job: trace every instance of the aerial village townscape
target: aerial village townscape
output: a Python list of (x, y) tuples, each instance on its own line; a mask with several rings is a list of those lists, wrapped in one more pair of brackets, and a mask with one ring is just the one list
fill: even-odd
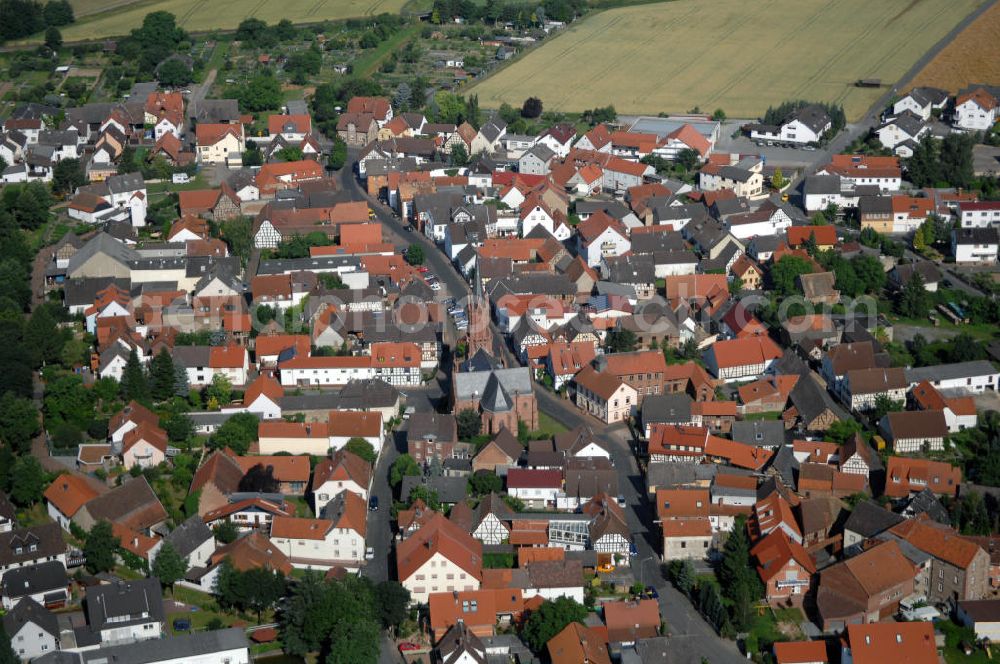
[(344, 0), (267, 2), (178, 0), (0, 0), (0, 664), (737, 664), (989, 664), (1000, 641), (1000, 7), (998, 0), (670, 0)]

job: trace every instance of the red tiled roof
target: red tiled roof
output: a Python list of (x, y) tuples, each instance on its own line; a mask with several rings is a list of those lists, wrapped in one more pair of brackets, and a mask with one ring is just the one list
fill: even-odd
[(834, 246), (837, 242), (837, 236), (836, 227), (829, 225), (823, 225), (819, 226), (792, 226), (787, 229), (787, 242), (790, 247), (797, 247), (805, 243), (809, 240), (810, 236), (814, 236), (818, 246)]
[(63, 514), (71, 518), (76, 514), (82, 506), (100, 494), (82, 478), (69, 473), (63, 473), (52, 482), (43, 494), (45, 499)]
[(563, 479), (561, 470), (542, 469), (512, 468), (508, 470), (507, 479), (507, 488), (561, 488)]
[(398, 544), (396, 548), (397, 568), (397, 577), (401, 582), (406, 580), (438, 552), (473, 577), (479, 579), (482, 575), (482, 543), (451, 522), (440, 513), (435, 513), (431, 519), (415, 533)]
[(308, 134), (311, 130), (311, 117), (307, 114), (293, 114), (291, 115), (271, 115), (268, 119), (268, 132), (272, 136), (283, 132), (285, 125), (289, 125), (293, 127), (295, 133), (303, 133)]
[(819, 662), (825, 663), (829, 661), (826, 650), (826, 643), (822, 640), (815, 641), (801, 641), (779, 642), (774, 644), (774, 651), (777, 664), (805, 664)]
[(330, 411), (327, 429), (329, 437), (357, 437), (368, 438), (380, 436), (382, 429), (382, 412), (335, 411)]
[(885, 664), (889, 663), (922, 664), (936, 664), (940, 661), (938, 656), (933, 624), (928, 622), (891, 622), (887, 623), (847, 624), (847, 639), (854, 664)]
[(784, 573), (789, 563), (793, 561), (810, 574), (815, 573), (816, 569), (811, 557), (807, 551), (799, 544), (789, 539), (784, 530), (776, 529), (754, 545), (750, 552), (757, 560), (757, 570), (762, 580), (766, 583), (773, 579), (776, 575)]
[(747, 336), (747, 337), (716, 342), (711, 346), (710, 351), (715, 357), (717, 366), (721, 369), (741, 366), (763, 364), (770, 360), (782, 358), (783, 350), (767, 336)]

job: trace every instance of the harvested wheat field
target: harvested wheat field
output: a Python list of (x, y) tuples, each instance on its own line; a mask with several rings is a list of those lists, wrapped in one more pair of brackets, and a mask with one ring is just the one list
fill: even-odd
[(966, 28), (932, 60), (913, 80), (912, 86), (931, 86), (954, 92), (972, 83), (980, 83), (1000, 85), (1000, 4), (995, 4)]
[(358, 17), (386, 12), (398, 13), (406, 0), (283, 0), (279, 2), (264, 0), (143, 0), (137, 2), (122, 2), (118, 0), (72, 0), (75, 10), (89, 12), (100, 11), (62, 29), (62, 35), (66, 41), (82, 40), (124, 35), (140, 25), (146, 14), (155, 11), (167, 11), (176, 15), (178, 24), (186, 30), (199, 32), (217, 29), (235, 29), (242, 20), (253, 16), (273, 25), (284, 17), (296, 23), (309, 23)]
[(678, 0), (603, 11), (579, 22), (471, 89), (485, 106), (495, 107), (504, 102), (519, 106), (528, 96), (539, 96), (548, 110), (580, 111), (613, 103), (619, 113), (646, 114), (722, 109), (731, 117), (752, 118), (785, 100), (801, 99), (842, 103), (849, 119), (860, 117), (885, 90), (855, 87), (859, 79), (879, 78), (888, 83), (897, 81), (923, 53), (981, 4), (980, 0)]

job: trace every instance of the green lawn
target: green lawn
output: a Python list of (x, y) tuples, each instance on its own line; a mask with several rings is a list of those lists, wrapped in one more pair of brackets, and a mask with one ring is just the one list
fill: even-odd
[(756, 413), (744, 415), (742, 419), (747, 421), (764, 420), (776, 420), (780, 419), (781, 413), (777, 412), (765, 412), (761, 413)]
[(538, 417), (539, 421), (538, 429), (532, 433), (543, 434), (549, 436), (553, 436), (568, 430), (566, 427), (548, 415), (540, 412)]
[(48, 516), (45, 506), (41, 503), (39, 503), (25, 510), (19, 510), (17, 513), (17, 524), (21, 527), (27, 527), (45, 524), (52, 520)]
[(949, 620), (944, 620), (935, 623), (935, 627), (945, 635), (945, 647), (943, 652), (945, 661), (949, 664), (988, 664), (992, 661), (982, 648), (976, 647), (971, 655), (967, 655), (960, 648), (960, 643), (964, 641), (973, 645), (976, 640), (974, 631), (970, 628), (963, 627)]
[(293, 515), (298, 517), (309, 518), (313, 518), (314, 516), (311, 506), (304, 498), (295, 496), (293, 497), (286, 497), (286, 504), (293, 508)]
[(401, 30), (374, 48), (366, 50), (363, 55), (357, 58), (353, 64), (353, 74), (363, 78), (372, 76), (378, 69), (382, 62), (395, 52), (401, 50), (404, 44), (419, 34), (422, 28), (421, 24), (417, 23)]
[(174, 184), (170, 181), (147, 184), (147, 192), (151, 194), (166, 193), (182, 191), (203, 189), (210, 188), (204, 173), (199, 173), (186, 184)]
[(926, 319), (919, 319), (899, 317), (891, 314), (887, 316), (892, 323), (900, 325), (905, 325), (955, 333), (954, 335), (964, 332), (983, 341), (991, 341), (996, 335), (997, 329), (995, 325), (987, 324), (963, 324), (957, 325), (950, 322), (939, 312), (934, 312), (940, 324), (936, 326)]

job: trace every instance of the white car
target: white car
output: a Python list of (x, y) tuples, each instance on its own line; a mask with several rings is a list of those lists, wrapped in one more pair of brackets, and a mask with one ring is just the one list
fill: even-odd
[(375, 556), (374, 548), (372, 547), (367, 547), (366, 550), (365, 556), (366, 560), (373, 560)]
[(430, 283), (430, 287), (432, 291), (439, 291), (441, 288), (440, 284), (436, 282)]

